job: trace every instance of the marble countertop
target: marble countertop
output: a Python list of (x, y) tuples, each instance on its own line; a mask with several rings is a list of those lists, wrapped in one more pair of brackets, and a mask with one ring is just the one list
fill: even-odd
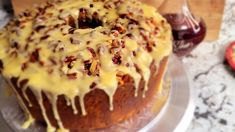
[(235, 132), (235, 73), (228, 70), (224, 64), (224, 54), (226, 46), (231, 42), (235, 40), (235, 0), (226, 0), (226, 3), (222, 26), (219, 40), (211, 42), (204, 42), (187, 57), (183, 59), (184, 64), (186, 65), (189, 76), (193, 83), (195, 96), (195, 103), (196, 107), (193, 120), (187, 131), (190, 132)]
[[(195, 96), (195, 102), (196, 108), (193, 119), (187, 131), (188, 132), (235, 132), (235, 71), (232, 75), (232, 72), (227, 70), (226, 66), (224, 64), (224, 51), (226, 47), (230, 42), (235, 41), (235, 0), (226, 0), (226, 4), (222, 27), (221, 28), (221, 32), (219, 40), (211, 42), (204, 42), (188, 56), (182, 59), (185, 65), (186, 65), (189, 76), (193, 83)], [(0, 25), (2, 25), (6, 22), (5, 13), (0, 10)]]

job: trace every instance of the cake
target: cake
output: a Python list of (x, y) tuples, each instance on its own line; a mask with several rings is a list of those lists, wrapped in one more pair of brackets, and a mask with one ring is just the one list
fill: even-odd
[(34, 122), (39, 122), (45, 124), (48, 132), (59, 131), (85, 131), (108, 127), (126, 120), (136, 115), (150, 102), (157, 93), (161, 92), (161, 87), (162, 81), (167, 65), (168, 58), (172, 50), (171, 31), (170, 26), (162, 16), (158, 14), (156, 9), (152, 7), (135, 0), (58, 0), (40, 5), (33, 9), (23, 12), (12, 19), (7, 26), (0, 31), (0, 65), (1, 73), (4, 78), (13, 89), (20, 105), (24, 111), (28, 120), (23, 124), (22, 128), (27, 128)]

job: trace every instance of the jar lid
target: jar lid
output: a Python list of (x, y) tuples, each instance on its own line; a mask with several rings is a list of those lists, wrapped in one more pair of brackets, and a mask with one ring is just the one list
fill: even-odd
[(235, 41), (233, 42), (227, 47), (225, 56), (228, 63), (230, 67), (234, 70), (235, 70)]

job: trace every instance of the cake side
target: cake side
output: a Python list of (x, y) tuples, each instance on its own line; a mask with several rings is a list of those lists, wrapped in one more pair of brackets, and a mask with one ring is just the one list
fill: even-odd
[[(109, 110), (109, 98), (105, 92), (98, 88), (96, 88), (90, 92), (86, 94), (84, 101), (87, 112), (87, 116), (82, 116), (81, 107), (79, 101), (79, 97), (76, 97), (75, 102), (76, 102), (76, 106), (78, 110), (78, 114), (76, 115), (73, 114), (73, 109), (71, 105), (69, 105), (64, 96), (59, 96), (57, 100), (57, 107), (61, 122), (66, 129), (77, 131), (76, 130), (82, 131), (100, 128), (104, 128), (119, 123), (132, 117), (141, 112), (146, 105), (151, 102), (154, 96), (162, 90), (160, 85), (167, 65), (167, 57), (161, 63), (159, 68), (156, 68), (153, 64), (151, 68), (152, 73), (158, 69), (158, 75), (151, 74), (149, 86), (149, 89), (146, 94), (146, 99), (141, 96), (144, 91), (144, 83), (142, 80), (140, 83), (140, 87), (138, 91), (138, 96), (134, 98), (135, 89), (133, 83), (133, 78), (126, 79), (122, 86), (120, 83), (114, 96), (114, 110), (112, 111)], [(28, 98), (29, 97), (32, 104), (31, 108), (26, 100), (20, 87), (17, 86), (18, 78), (12, 78), (11, 82), (14, 86), (14, 87), (17, 92), (21, 97), (28, 108), (27, 108), (31, 113), (32, 116), (39, 122), (44, 123), (44, 119), (39, 105), (37, 99), (34, 95), (29, 88), (26, 92)], [(59, 127), (58, 123), (53, 115), (53, 107), (48, 97), (43, 93), (42, 95), (44, 100), (43, 102), (45, 107), (46, 113), (51, 123), (55, 127)]]
[[(63, 119), (63, 115), (57, 107), (59, 102), (66, 102), (67, 106), (61, 105), (59, 108), (63, 108), (71, 112), (71, 120), (79, 120), (88, 117), (86, 122), (97, 117), (97, 121), (102, 118), (102, 111), (106, 111), (107, 104), (110, 115), (105, 118), (111, 118), (113, 113), (115, 113), (115, 103), (122, 99), (114, 97), (122, 94), (117, 94), (120, 88), (128, 91), (122, 93), (132, 96), (122, 102), (138, 99), (141, 97), (143, 101), (152, 97), (146, 93), (149, 93), (152, 75), (157, 75), (158, 71), (153, 70), (149, 67), (162, 67), (161, 63), (165, 57), (169, 56), (172, 50), (171, 39), (171, 32), (170, 27), (164, 18), (160, 16), (154, 8), (143, 4), (135, 0), (126, 1), (118, 0), (106, 0), (100, 1), (84, 0), (69, 0), (44, 4), (33, 10), (22, 13), (8, 24), (0, 33), (0, 46), (2, 50), (0, 52), (0, 66), (2, 75), (13, 84), (17, 91), (16, 94), (20, 94), (20, 99), (23, 100), (26, 113), (32, 113), (27, 117), (32, 117), (38, 121), (45, 121), (48, 127), (48, 131), (53, 131), (57, 128), (62, 130), (73, 129), (83, 129), (104, 127), (123, 120), (135, 114), (135, 111), (129, 114), (125, 113), (125, 108), (130, 110), (135, 108), (124, 104), (116, 114), (124, 112), (121, 117), (116, 116), (107, 123), (99, 122), (82, 126), (71, 125)], [(90, 112), (92, 108), (98, 110), (99, 107), (94, 106), (87, 102), (96, 98), (95, 94), (102, 95), (102, 100), (98, 104), (106, 104), (100, 109), (100, 113), (91, 118), (92, 112)], [(124, 81), (129, 79), (128, 84)], [(71, 106), (72, 110), (68, 110)], [(33, 118), (29, 118), (31, 122)], [(145, 103), (138, 103), (144, 105)]]

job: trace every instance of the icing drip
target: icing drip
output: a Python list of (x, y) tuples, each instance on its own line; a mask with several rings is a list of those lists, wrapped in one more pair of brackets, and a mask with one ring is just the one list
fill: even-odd
[(16, 90), (17, 89), (12, 88), (15, 87), (9, 82), (11, 81), (6, 80), (13, 90), (19, 102), (19, 104), (25, 113), (26, 119), (26, 120), (22, 126), (23, 129), (27, 129), (34, 121), (34, 119), (31, 115), (29, 111), (24, 103), (22, 98), (20, 96)]
[(61, 121), (60, 116), (58, 112), (57, 105), (57, 99), (58, 97), (53, 95), (53, 94), (46, 93), (47, 98), (52, 102), (50, 102), (52, 105), (52, 109), (54, 116), (57, 121), (59, 128), (64, 129), (64, 127)]
[(42, 114), (46, 123), (47, 123), (47, 132), (55, 132), (56, 128), (53, 127), (50, 122), (47, 115), (43, 102), (43, 99), (41, 91), (40, 92), (35, 90), (31, 89), (37, 99), (39, 105), (42, 112)]
[(71, 102), (69, 98), (67, 97), (65, 97), (66, 103), (67, 106), (71, 106)]
[(103, 89), (107, 94), (109, 97), (110, 110), (112, 111), (113, 109), (113, 96), (115, 92), (117, 87), (117, 83), (115, 71), (105, 71), (101, 70), (100, 73), (100, 85), (99, 83), (98, 87), (103, 87)]
[[(7, 78), (18, 77), (21, 82), (24, 79), (28, 79), (27, 85), (22, 88), (23, 95), (31, 108), (33, 107), (26, 93), (27, 88), (30, 88), (36, 97), (40, 106), (44, 119), (47, 124), (47, 131), (52, 132), (56, 130), (51, 124), (46, 113), (42, 98), (42, 92), (45, 93), (52, 105), (54, 115), (59, 127), (57, 131), (64, 132), (68, 131), (64, 127), (59, 114), (59, 109), (57, 109), (57, 99), (59, 95), (64, 95), (67, 106), (71, 106), (75, 115), (80, 111), (83, 116), (90, 114), (86, 112), (85, 98), (86, 94), (96, 88), (103, 90), (109, 97), (109, 110), (114, 112), (113, 97), (119, 85), (123, 83), (122, 76), (128, 75), (133, 79), (135, 88), (135, 97), (139, 96), (138, 94), (140, 81), (142, 77), (145, 83), (144, 87), (143, 98), (148, 90), (148, 86), (150, 75), (150, 65), (155, 62), (156, 67), (164, 57), (169, 55), (172, 49), (170, 26), (166, 22), (164, 18), (158, 14), (154, 8), (143, 4), (135, 0), (121, 1), (123, 0), (105, 0), (101, 1), (87, 0), (68, 0), (55, 2), (44, 4), (45, 9), (40, 8), (34, 9), (30, 12), (23, 13), (10, 22), (4, 29), (0, 30), (0, 59), (3, 63), (2, 75)], [(26, 129), (33, 121), (33, 119), (21, 98), (17, 95), (23, 108), (28, 116), (28, 121), (23, 125)], [(78, 96), (79, 104), (75, 100)], [(81, 110), (76, 109), (80, 105)]]
[(22, 89), (22, 92), (24, 97), (29, 105), (29, 107), (32, 107), (32, 103), (31, 103), (29, 98), (28, 97), (26, 93), (27, 87), (25, 85)]
[(80, 95), (79, 97), (81, 110), (82, 111), (82, 115), (85, 116), (87, 114), (85, 108), (84, 99), (84, 95)]
[(71, 104), (73, 111), (75, 115), (79, 113), (78, 112), (75, 101), (75, 97), (74, 96), (71, 100)]
[(140, 51), (138, 52), (136, 57), (134, 61), (138, 66), (138, 68), (140, 68), (142, 75), (145, 81), (144, 91), (142, 96), (145, 97), (145, 93), (148, 89), (148, 83), (150, 75), (150, 66), (153, 60), (153, 58), (147, 51), (140, 49)]
[(35, 121), (33, 117), (29, 114), (28, 119), (26, 120), (22, 126), (23, 129), (26, 129)]

